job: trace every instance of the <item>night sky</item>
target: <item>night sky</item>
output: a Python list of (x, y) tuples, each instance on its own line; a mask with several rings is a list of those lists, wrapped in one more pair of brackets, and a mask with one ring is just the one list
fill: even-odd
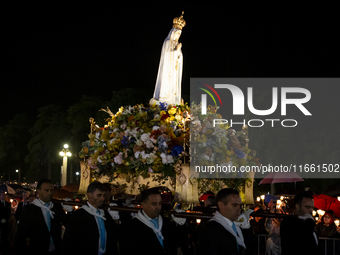
[(244, 7), (240, 9), (216, 5), (204, 5), (185, 3), (168, 6), (159, 4), (119, 5), (115, 7), (77, 7), (33, 8), (9, 9), (3, 14), (1, 48), (1, 75), (2, 91), (0, 100), (2, 117), (0, 125), (4, 124), (16, 114), (26, 111), (35, 118), (38, 108), (50, 104), (59, 104), (66, 109), (81, 99), (81, 95), (97, 95), (106, 100), (110, 99), (113, 91), (128, 87), (143, 87), (150, 92), (151, 99), (154, 88), (162, 44), (172, 26), (172, 18), (180, 16), (182, 9), (187, 23), (180, 39), (184, 60), (182, 94), (189, 94), (190, 77), (338, 77), (339, 67), (339, 42), (333, 17), (327, 13), (315, 15), (314, 11), (309, 14), (294, 13), (280, 9)]

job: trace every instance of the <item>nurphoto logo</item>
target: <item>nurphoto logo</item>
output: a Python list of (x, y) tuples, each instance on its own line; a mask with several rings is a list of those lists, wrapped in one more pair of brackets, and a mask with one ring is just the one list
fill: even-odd
[[(201, 114), (206, 116), (208, 107), (207, 98), (208, 94), (217, 107), (217, 103), (215, 97), (216, 96), (219, 101), (221, 109), (223, 106), (222, 101), (220, 96), (216, 89), (228, 89), (231, 93), (233, 102), (232, 109), (232, 113), (236, 116), (245, 115), (245, 97), (243, 91), (235, 85), (229, 84), (214, 84), (214, 87), (204, 83), (197, 82), (204, 86), (196, 87), (206, 93), (201, 94)], [(306, 116), (310, 116), (312, 115), (303, 104), (307, 103), (311, 98), (311, 92), (307, 89), (299, 87), (281, 87), (280, 92), (281, 95), (280, 100), (280, 112), (281, 116), (287, 116), (287, 105), (294, 105)], [(270, 122), (273, 128), (276, 122), (280, 122), (283, 127), (294, 127), (298, 125), (297, 119), (274, 119), (268, 118), (266, 119), (251, 119), (247, 121), (244, 118), (242, 122), (236, 122), (231, 119), (229, 122), (227, 119), (213, 119), (213, 127), (217, 124), (226, 124), (228, 123), (232, 126), (237, 124), (241, 124), (244, 126), (248, 125), (250, 127), (260, 127), (264, 126), (265, 122)], [(265, 116), (273, 114), (277, 110), (279, 102), (278, 87), (272, 87), (272, 104), (270, 108), (261, 110), (254, 108), (253, 87), (247, 87), (247, 102), (248, 110), (253, 114), (259, 116)], [(288, 98), (291, 93), (297, 94), (303, 96), (300, 98)]]

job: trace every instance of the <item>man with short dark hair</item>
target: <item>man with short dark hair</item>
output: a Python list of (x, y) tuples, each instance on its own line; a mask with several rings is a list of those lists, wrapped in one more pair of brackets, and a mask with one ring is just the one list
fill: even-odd
[(55, 204), (51, 201), (54, 193), (54, 185), (52, 181), (48, 179), (41, 179), (37, 185), (37, 190), (38, 198), (36, 199), (29, 205), (24, 207), (21, 217), (20, 224), (18, 225), (17, 240), (16, 248), (18, 249), (18, 254), (61, 254), (61, 233), (62, 225), (67, 225), (67, 216), (64, 210), (60, 204)]
[(88, 187), (87, 192), (88, 200), (87, 205), (85, 205), (73, 213), (68, 227), (66, 228), (64, 238), (64, 254), (80, 254), (84, 255), (89, 254), (89, 255), (96, 254), (100, 255), (105, 254), (118, 254), (117, 242), (118, 238), (118, 231), (117, 226), (107, 211), (102, 209), (105, 199), (105, 194), (106, 190), (103, 184), (99, 182), (92, 182)]
[(206, 200), (204, 202), (204, 207), (209, 208), (216, 208), (216, 200), (214, 195), (210, 195), (212, 196), (208, 196)]
[[(135, 218), (132, 219), (129, 225), (123, 228), (122, 247), (122, 254), (128, 255), (141, 253), (150, 255), (169, 254), (173, 255), (177, 254), (177, 246), (178, 242), (176, 234), (176, 224), (167, 218), (161, 216), (160, 214), (162, 207), (162, 199), (158, 188), (151, 188), (142, 192), (141, 197), (141, 205), (143, 209), (139, 211)], [(185, 219), (181, 221), (178, 217), (175, 221), (181, 226), (185, 223)], [(133, 240), (133, 244), (132, 246), (129, 240)]]
[(311, 215), (314, 207), (314, 203), (313, 196), (308, 192), (304, 192), (295, 196), (294, 200), (295, 208), (295, 214), (299, 217), (293, 218), (284, 218), (282, 222), (280, 227), (281, 245), (282, 255), (296, 255), (300, 254), (311, 255), (321, 254), (318, 247), (318, 239), (316, 234), (314, 231), (315, 223)]
[(24, 207), (29, 205), (29, 203), (28, 199), (30, 194), (29, 195), (29, 191), (25, 190), (22, 193), (22, 200), (18, 205), (17, 209), (15, 213), (15, 217), (18, 225), (20, 223), (22, 211)]
[(216, 196), (216, 202), (218, 210), (216, 212), (213, 218), (208, 222), (200, 233), (199, 240), (199, 254), (206, 255), (211, 254), (222, 255), (235, 255), (244, 254), (246, 246), (245, 245), (241, 229), (233, 223), (237, 220), (241, 213), (241, 208), (242, 202), (237, 190), (227, 188), (219, 191)]

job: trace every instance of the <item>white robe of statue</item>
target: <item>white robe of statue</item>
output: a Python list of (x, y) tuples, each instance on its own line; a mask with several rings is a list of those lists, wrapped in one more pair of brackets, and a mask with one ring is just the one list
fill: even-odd
[(176, 28), (172, 28), (169, 33), (163, 44), (157, 79), (154, 93), (153, 98), (160, 102), (165, 102), (169, 104), (181, 104), (181, 88), (182, 72), (183, 58), (181, 50), (181, 43), (178, 43), (178, 39), (181, 34), (182, 30)]

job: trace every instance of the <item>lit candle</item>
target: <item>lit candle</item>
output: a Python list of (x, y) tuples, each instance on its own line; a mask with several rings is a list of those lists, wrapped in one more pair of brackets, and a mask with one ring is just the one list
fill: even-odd
[(320, 211), (319, 215), (322, 216), (325, 214), (325, 211), (321, 210)]
[(314, 218), (316, 216), (316, 212), (317, 211), (313, 210), (312, 215)]
[(340, 201), (340, 196), (337, 197), (338, 201)]
[(280, 200), (283, 200), (284, 198), (284, 196), (282, 196), (281, 195)]
[(282, 201), (281, 200), (277, 200), (277, 205), (281, 205)]
[(13, 201), (13, 199), (10, 199), (10, 203), (14, 202)]
[(339, 220), (337, 218), (334, 222), (337, 227), (339, 226)]
[(78, 206), (75, 206), (75, 210), (79, 209), (78, 208)]
[(257, 202), (260, 202), (261, 198), (259, 197), (257, 197)]
[(261, 200), (264, 200), (265, 199), (265, 195), (261, 195)]
[(200, 224), (201, 223), (201, 219), (196, 219), (197, 224)]
[(317, 217), (315, 217), (315, 221), (318, 221), (320, 219)]

